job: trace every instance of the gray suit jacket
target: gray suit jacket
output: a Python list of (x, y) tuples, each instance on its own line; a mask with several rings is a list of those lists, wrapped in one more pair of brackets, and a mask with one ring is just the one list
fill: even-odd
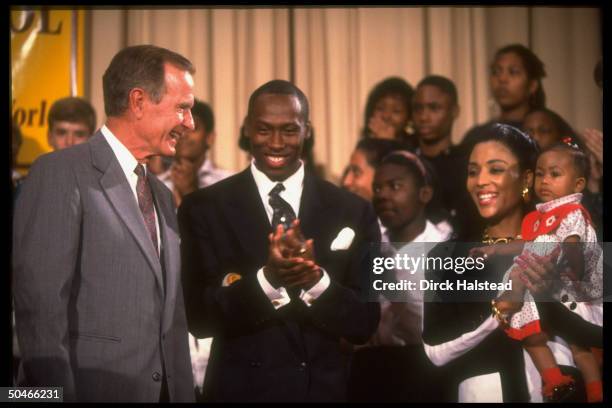
[(159, 220), (162, 252), (159, 259), (148, 234), (135, 197), (115, 155), (102, 134), (98, 132), (86, 143), (42, 156), (33, 165), (15, 206), (13, 240), (13, 287), (17, 334), (22, 357), (19, 378), (20, 386), (64, 386), (64, 400), (91, 401), (159, 401), (163, 372), (166, 371), (170, 401), (193, 401), (194, 395), (180, 269), (179, 239), (175, 211), (170, 191), (153, 175), (148, 174)]

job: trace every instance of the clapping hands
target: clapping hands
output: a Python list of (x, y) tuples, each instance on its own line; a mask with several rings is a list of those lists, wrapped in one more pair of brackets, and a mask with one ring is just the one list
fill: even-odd
[(269, 254), (267, 263), (264, 267), (264, 274), (267, 280), (276, 288), (282, 286), (286, 288), (299, 288), (307, 290), (316, 284), (320, 279), (322, 275), (322, 271), (315, 261), (314, 248), (314, 243), (312, 239), (306, 240), (301, 231), (299, 220), (296, 219), (285, 233), (283, 230), (283, 226), (279, 224), (274, 232), (269, 235)]

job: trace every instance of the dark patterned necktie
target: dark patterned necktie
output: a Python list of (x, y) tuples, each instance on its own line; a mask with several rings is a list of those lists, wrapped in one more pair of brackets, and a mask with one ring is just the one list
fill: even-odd
[[(269, 193), (269, 203), (273, 209), (272, 226), (275, 231), (278, 224), (282, 224), (286, 232), (296, 217), (295, 213), (290, 204), (280, 197), (280, 192), (284, 191), (285, 189), (282, 183), (278, 183)], [(291, 299), (295, 300), (299, 298), (300, 288), (295, 287), (293, 288), (286, 288), (288, 294)], [(294, 306), (298, 303), (295, 302), (290, 303)]]
[(278, 183), (269, 193), (269, 203), (273, 210), (272, 223), (271, 223), (274, 230), (275, 230), (278, 224), (283, 224), (285, 231), (289, 229), (290, 225), (294, 221), (296, 217), (295, 213), (290, 204), (280, 197), (280, 192), (285, 189), (282, 183)]
[(144, 222), (154, 246), (157, 255), (159, 256), (157, 235), (155, 217), (153, 198), (149, 183), (145, 176), (145, 170), (143, 164), (138, 164), (134, 171), (138, 175), (138, 180), (136, 186), (137, 195), (139, 207), (143, 216)]

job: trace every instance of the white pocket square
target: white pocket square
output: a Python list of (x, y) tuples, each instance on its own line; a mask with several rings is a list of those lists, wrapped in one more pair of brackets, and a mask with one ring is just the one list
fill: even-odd
[(354, 239), (355, 233), (351, 228), (345, 227), (339, 232), (337, 236), (332, 243), (330, 247), (331, 251), (343, 250), (348, 249), (351, 244), (353, 239)]

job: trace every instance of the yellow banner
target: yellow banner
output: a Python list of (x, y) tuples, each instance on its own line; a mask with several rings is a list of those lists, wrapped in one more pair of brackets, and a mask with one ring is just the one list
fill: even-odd
[(16, 163), (16, 168), (27, 169), (38, 156), (51, 150), (47, 142), (47, 117), (50, 106), (58, 99), (68, 96), (83, 96), (84, 86), (84, 24), (85, 10), (53, 9), (42, 7), (12, 7), (10, 24), (11, 42), (11, 101), (11, 113), (12, 121), (20, 126), (23, 137), (23, 142)]

